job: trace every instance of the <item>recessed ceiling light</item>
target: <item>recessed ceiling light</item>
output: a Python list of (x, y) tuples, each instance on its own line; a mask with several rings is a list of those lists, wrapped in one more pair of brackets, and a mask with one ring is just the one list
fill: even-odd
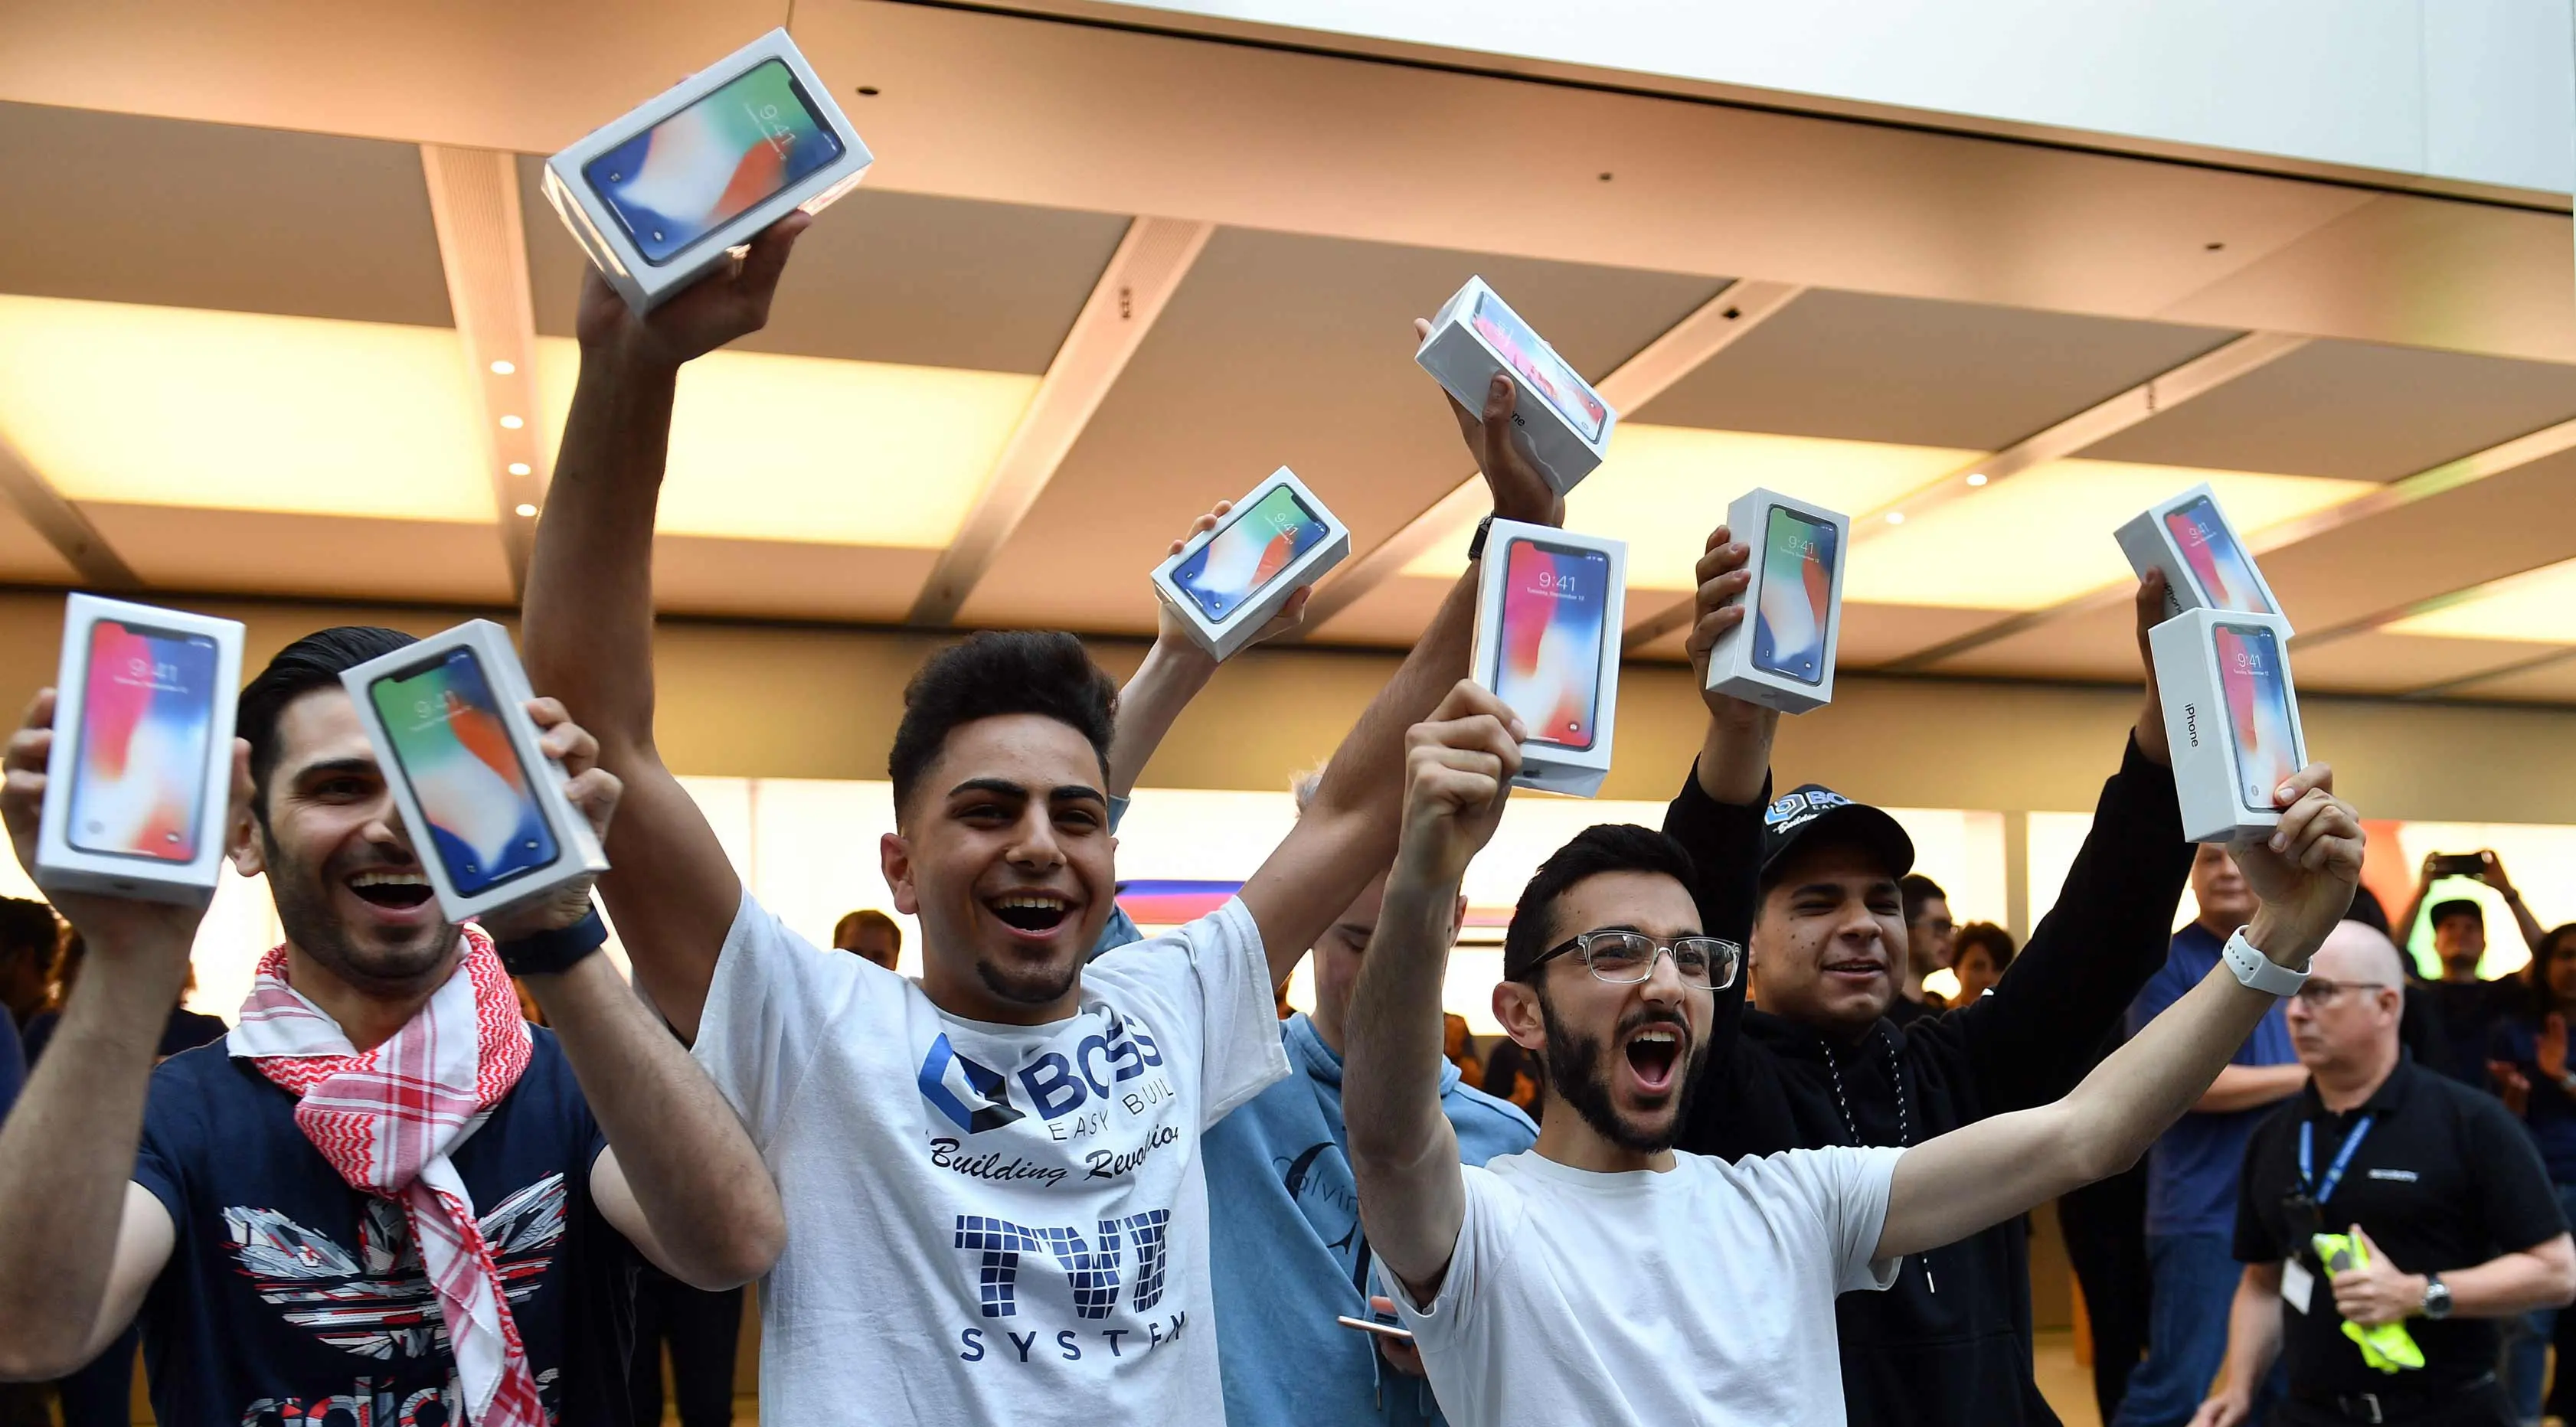
[(538, 511), (535, 505), (528, 503), (520, 503), (515, 508), (515, 513), (519, 516), (525, 518), (531, 518), (537, 515)]
[(1982, 487), (1987, 484), (1988, 478), (1983, 472), (1970, 473), (1966, 478), (1966, 483), (1972, 487)]
[(520, 416), (513, 414), (505, 414), (499, 418), (499, 424), (505, 429), (515, 430), (520, 429), (525, 423)]
[(506, 360), (494, 360), (489, 365), (490, 371), (496, 375), (506, 376), (514, 374), (516, 369), (513, 362)]
[(1902, 525), (1906, 519), (1903, 511), (1889, 511), (1886, 516), (1886, 522), (1890, 525)]
[(510, 475), (517, 476), (528, 476), (531, 472), (531, 467), (529, 463), (521, 462), (511, 462), (507, 468)]

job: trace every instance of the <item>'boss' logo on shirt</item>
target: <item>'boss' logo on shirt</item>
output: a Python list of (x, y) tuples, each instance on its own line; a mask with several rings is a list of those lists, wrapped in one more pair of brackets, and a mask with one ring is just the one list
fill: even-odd
[(1158, 1046), (1142, 1026), (1113, 1013), (1101, 1031), (1084, 1037), (1068, 1051), (1050, 1049), (1032, 1057), (1008, 1075), (957, 1052), (944, 1032), (933, 1041), (916, 1079), (925, 1100), (970, 1136), (1010, 1124), (1024, 1116), (1013, 1095), (1014, 1085), (1040, 1120), (1052, 1122), (1077, 1112), (1092, 1101), (1110, 1099), (1118, 1083), (1139, 1079), (1165, 1063)]

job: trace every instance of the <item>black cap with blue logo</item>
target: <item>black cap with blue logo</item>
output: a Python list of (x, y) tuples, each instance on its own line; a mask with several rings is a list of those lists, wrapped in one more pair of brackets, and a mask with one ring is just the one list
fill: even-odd
[(1916, 852), (1905, 830), (1883, 810), (1853, 800), (1818, 784), (1806, 784), (1777, 797), (1764, 807), (1761, 867), (1766, 882), (1797, 848), (1839, 843), (1858, 845), (1884, 864), (1889, 876), (1900, 878), (1911, 870)]

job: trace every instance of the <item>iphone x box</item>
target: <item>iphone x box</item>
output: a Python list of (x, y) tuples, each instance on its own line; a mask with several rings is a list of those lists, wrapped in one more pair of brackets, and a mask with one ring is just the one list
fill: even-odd
[(589, 823), (564, 795), (565, 771), (540, 751), (538, 729), (524, 706), (534, 696), (504, 628), (479, 618), (348, 670), (342, 675), (445, 917), (454, 922), (536, 897), (570, 880), (606, 871), (608, 863)]
[(1417, 352), (1417, 362), (1438, 379), (1447, 392), (1471, 412), (1483, 411), (1492, 379), (1498, 372), (1510, 375), (1520, 390), (1513, 418), (1517, 443), (1559, 496), (1569, 491), (1603, 461), (1618, 414), (1479, 277), (1472, 277), (1441, 309)]
[(1350, 546), (1349, 531), (1284, 465), (1235, 503), (1212, 531), (1196, 536), (1152, 572), (1151, 583), (1157, 598), (1180, 617), (1194, 641), (1222, 661), (1252, 641), (1299, 588), (1310, 586), (1347, 556)]
[(1580, 796), (1596, 794), (1611, 764), (1624, 603), (1625, 542), (1499, 519), (1490, 523), (1482, 560), (1471, 670), (1476, 681), (1513, 709), (1526, 727), (1517, 785)]
[(873, 157), (784, 29), (778, 28), (549, 158), (544, 170), (543, 190), (573, 235), (634, 311), (641, 313), (674, 295), (792, 209), (819, 212), (859, 182)]
[(1727, 520), (1734, 539), (1747, 543), (1752, 580), (1742, 600), (1747, 616), (1713, 645), (1708, 666), (1707, 689), (1788, 713), (1800, 713), (1830, 703), (1833, 691), (1844, 568), (1842, 554), (1849, 544), (1848, 516), (1758, 487), (1731, 503)]
[(47, 893), (88, 892), (201, 907), (211, 900), (227, 850), (237, 694), (240, 685), (244, 627), (238, 622), (75, 594), (68, 596), (34, 881)]
[(2192, 842), (2224, 842), (2266, 834), (2280, 822), (2273, 792), (2308, 761), (2286, 652), (2291, 630), (2279, 616), (2193, 608), (2151, 629), (2150, 641), (2185, 834)]
[(2115, 536), (2141, 580), (2150, 569), (2161, 569), (2166, 576), (2165, 617), (2170, 618), (2188, 609), (2206, 608), (2287, 618), (2255, 563), (2219, 507), (2210, 486), (2202, 484), (2162, 502), (2121, 525)]

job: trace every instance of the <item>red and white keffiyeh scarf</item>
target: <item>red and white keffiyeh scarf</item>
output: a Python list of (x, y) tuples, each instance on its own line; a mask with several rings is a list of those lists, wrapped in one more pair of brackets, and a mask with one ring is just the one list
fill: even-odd
[(286, 949), (281, 945), (264, 956), (227, 1048), (232, 1056), (250, 1060), (265, 1078), (299, 1097), (295, 1122), (350, 1186), (401, 1205), (443, 1318), (470, 1419), (478, 1427), (546, 1427), (546, 1419), (492, 1253), (480, 1231), (474, 1206), (448, 1155), (515, 1084), (530, 1061), (531, 1039), (510, 981), (483, 930), (467, 924), (461, 964), (418, 1014), (386, 1042), (365, 1053), (356, 1052), (335, 1021), (288, 985)]

